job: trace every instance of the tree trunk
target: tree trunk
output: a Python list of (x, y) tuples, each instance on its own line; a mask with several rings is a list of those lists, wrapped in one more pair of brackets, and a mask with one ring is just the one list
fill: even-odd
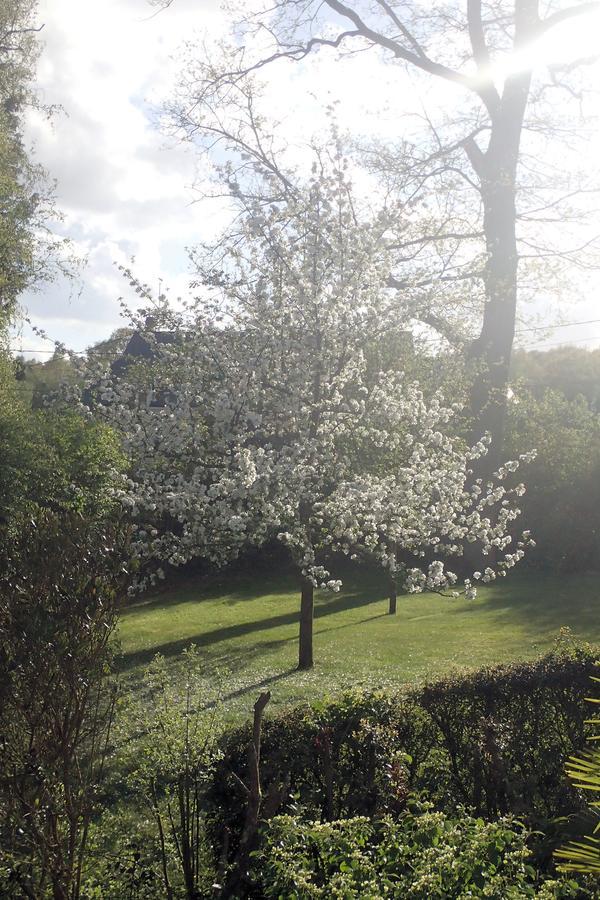
[(395, 615), (397, 610), (397, 591), (395, 579), (391, 579), (390, 583), (389, 592), (389, 604), (388, 615)]
[[(486, 302), (481, 333), (470, 350), (475, 360), (471, 398), (473, 421), (472, 442), (477, 442), (486, 432), (491, 440), (487, 454), (474, 461), (473, 468), (474, 478), (488, 481), (501, 464), (506, 422), (509, 372), (516, 317), (518, 257), (516, 239), (516, 187), (514, 173), (498, 162), (482, 181), (482, 194), (484, 209), (484, 226), (488, 253), (485, 272)], [(465, 562), (470, 572), (494, 563), (495, 556), (483, 557), (480, 544), (466, 544), (464, 551)], [(497, 511), (490, 510), (493, 519)], [(504, 146), (502, 156), (508, 153)]]
[[(508, 77), (498, 104), (490, 114), (491, 124), (489, 143), (484, 153), (472, 142), (465, 147), (471, 163), (479, 178), (487, 256), (484, 274), (484, 283), (486, 300), (480, 336), (471, 345), (469, 355), (480, 364), (480, 371), (475, 373), (471, 401), (475, 424), (473, 437), (478, 440), (485, 431), (491, 436), (491, 444), (487, 456), (479, 461), (477, 476), (488, 478), (500, 462), (504, 437), (509, 369), (514, 336), (517, 299), (518, 253), (516, 235), (517, 213), (516, 209), (517, 175), (523, 124), (531, 82), (531, 71), (520, 71)], [(526, 46), (538, 25), (538, 0), (519, 0), (515, 5), (515, 48)]]
[(481, 467), (488, 476), (497, 466), (501, 456), (504, 434), (507, 400), (507, 390), (511, 353), (514, 336), (517, 295), (517, 269), (518, 261), (515, 230), (515, 186), (513, 180), (503, 182), (499, 172), (490, 183), (483, 185), (484, 215), (488, 256), (485, 274), (486, 303), (481, 334), (471, 349), (471, 354), (479, 364), (479, 370), (474, 375), (471, 401), (475, 427), (474, 439), (478, 440), (486, 431), (491, 436), (491, 443), (487, 457), (483, 458)]
[(261, 816), (262, 794), (260, 776), (260, 763), (262, 723), (265, 708), (270, 700), (271, 695), (268, 691), (260, 694), (254, 706), (252, 737), (248, 747), (247, 766), (247, 784), (243, 784), (247, 797), (245, 820), (236, 857), (226, 881), (218, 894), (223, 898), (230, 898), (244, 896), (243, 883), (246, 876), (251, 854), (255, 847)]
[[(488, 149), (478, 160), (487, 256), (484, 274), (486, 300), (480, 337), (471, 345), (469, 354), (475, 363), (471, 396), (473, 423), (472, 441), (476, 442), (487, 432), (491, 441), (486, 455), (475, 461), (473, 467), (474, 477), (488, 482), (501, 463), (504, 442), (510, 362), (515, 329), (518, 279), (518, 252), (516, 236), (516, 177), (522, 124), (529, 88), (530, 76), (526, 74), (509, 79), (501, 107), (493, 123)], [(468, 569), (475, 570), (494, 562), (493, 556), (484, 559), (479, 545), (466, 545), (464, 552)], [(489, 511), (493, 518), (495, 511)]]
[(298, 670), (310, 670), (313, 666), (313, 628), (314, 606), (314, 588), (311, 582), (307, 579), (303, 579), (301, 587), (300, 629), (299, 638), (299, 657)]

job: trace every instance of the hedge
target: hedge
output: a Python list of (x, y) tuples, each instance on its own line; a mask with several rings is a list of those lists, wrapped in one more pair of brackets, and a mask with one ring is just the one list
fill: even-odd
[[(290, 782), (289, 801), (280, 813), (301, 813), (307, 820), (332, 821), (360, 816), (396, 815), (405, 809), (409, 796), (424, 799), (451, 816), (459, 805), (489, 821), (508, 813), (517, 816), (531, 829), (545, 830), (549, 835), (546, 847), (542, 841), (537, 850), (538, 860), (549, 860), (556, 818), (577, 816), (583, 809), (582, 801), (564, 774), (566, 756), (583, 748), (587, 734), (585, 702), (597, 656), (592, 648), (565, 642), (539, 660), (486, 668), (471, 674), (455, 675), (397, 695), (375, 692), (346, 694), (334, 700), (296, 708), (264, 721), (261, 768), (263, 791), (273, 782)], [(209, 792), (211, 835), (217, 853), (223, 836), (227, 832), (230, 847), (235, 847), (246, 803), (238, 778), (244, 777), (250, 731), (246, 726), (227, 732), (223, 744), (223, 754)]]

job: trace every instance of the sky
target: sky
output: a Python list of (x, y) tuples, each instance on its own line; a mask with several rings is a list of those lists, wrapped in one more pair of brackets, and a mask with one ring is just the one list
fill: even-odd
[[(87, 261), (74, 285), (63, 279), (24, 300), (32, 321), (50, 335), (78, 351), (103, 338), (124, 323), (120, 319), (119, 295), (127, 296), (127, 284), (115, 266), (136, 259), (135, 271), (155, 287), (161, 277), (175, 295), (185, 288), (187, 259), (184, 246), (210, 235), (205, 213), (193, 202), (189, 187), (194, 179), (196, 158), (180, 145), (168, 144), (155, 126), (154, 102), (167, 95), (177, 68), (172, 58), (184, 38), (197, 28), (219, 28), (217, 6), (209, 0), (179, 1), (177, 10), (152, 17), (153, 10), (142, 0), (42, 0), (40, 7), (44, 46), (38, 70), (38, 82), (44, 102), (62, 107), (50, 121), (41, 116), (30, 117), (27, 130), (37, 157), (57, 183), (57, 205), (65, 217), (60, 231), (71, 239), (75, 250)], [(25, 349), (50, 348), (26, 327), (15, 341)]]
[[(187, 293), (188, 263), (185, 247), (214, 236), (226, 215), (221, 209), (196, 202), (192, 187), (206, 164), (193, 149), (165, 137), (156, 125), (158, 107), (171, 93), (181, 65), (180, 45), (196, 34), (215, 38), (225, 30), (226, 22), (216, 0), (178, 0), (158, 15), (144, 0), (40, 0), (44, 47), (37, 72), (42, 99), (61, 108), (51, 120), (33, 114), (27, 122), (27, 135), (35, 149), (35, 156), (57, 182), (57, 205), (65, 217), (60, 229), (86, 261), (75, 284), (62, 279), (23, 299), (32, 323), (78, 352), (121, 327), (119, 298), (134, 299), (117, 267), (135, 259), (135, 274), (152, 286), (167, 288), (173, 298)], [(397, 133), (399, 111), (405, 115), (418, 100), (408, 77), (399, 102), (397, 83), (374, 53), (341, 60), (332, 51), (304, 65), (280, 64), (269, 84), (269, 103), (274, 115), (285, 119), (290, 138), (299, 140), (323, 126), (326, 102), (340, 98), (339, 116), (342, 127), (357, 121), (382, 135)], [(546, 332), (524, 332), (520, 342), (546, 347), (571, 339), (581, 346), (600, 346), (599, 279), (587, 281), (576, 304), (561, 312), (544, 303), (535, 310), (535, 326), (542, 322), (585, 322)], [(54, 347), (25, 325), (12, 338), (13, 349), (44, 359)], [(454, 101), (453, 88), (437, 87), (436, 102)], [(581, 29), (551, 51), (564, 53), (569, 41), (582, 43)], [(372, 109), (375, 82), (380, 100), (380, 112)]]

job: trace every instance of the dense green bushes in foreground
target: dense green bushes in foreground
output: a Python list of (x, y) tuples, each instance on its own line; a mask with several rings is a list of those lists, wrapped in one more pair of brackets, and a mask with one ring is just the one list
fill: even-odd
[(419, 900), (444, 900), (448, 898), (496, 898), (504, 900), (582, 896), (576, 883), (550, 879), (539, 886), (535, 870), (529, 863), (526, 836), (521, 826), (507, 817), (489, 823), (464, 814), (452, 820), (441, 812), (423, 811), (416, 814), (404, 814), (398, 821), (388, 816), (373, 820), (361, 817), (330, 823), (304, 823), (293, 817), (281, 816), (271, 821), (266, 829), (263, 846), (256, 856), (256, 876), (260, 884), (257, 896), (268, 898), (360, 898), (366, 900), (381, 898), (415, 898)]
[[(534, 863), (543, 871), (550, 871), (552, 850), (570, 821), (577, 832), (577, 818), (584, 806), (564, 774), (564, 762), (573, 750), (584, 746), (586, 731), (584, 698), (589, 692), (595, 653), (563, 642), (557, 651), (533, 663), (522, 663), (483, 670), (467, 676), (447, 679), (397, 697), (382, 694), (348, 695), (335, 702), (297, 709), (265, 722), (262, 746), (263, 791), (276, 782), (288, 781), (293, 802), (289, 809), (299, 811), (304, 820), (328, 822), (356, 817), (402, 816), (411, 798), (422, 799), (452, 818), (460, 807), (490, 822), (508, 814), (519, 818), (534, 834), (529, 841)], [(216, 845), (225, 832), (234, 846), (245, 801), (239, 781), (244, 769), (249, 732), (244, 727), (227, 735), (222, 759), (218, 762), (210, 795), (212, 839)]]
[(155, 659), (143, 684), (114, 705), (105, 677), (110, 658), (109, 639), (125, 574), (118, 552), (119, 532), (87, 534), (85, 522), (75, 513), (43, 513), (24, 546), (15, 546), (0, 584), (0, 897), (42, 900), (196, 900), (206, 897), (468, 898), (594, 898), (598, 885), (557, 876), (552, 859), (554, 847), (590, 829), (583, 819), (585, 804), (564, 775), (565, 760), (585, 747), (589, 711), (585, 703), (597, 654), (564, 636), (554, 652), (533, 663), (516, 663), (443, 680), (401, 694), (355, 693), (296, 708), (263, 722), (261, 745), (256, 724), (223, 732), (215, 696), (207, 696), (202, 653), (186, 650), (179, 668)]
[[(262, 827), (247, 838), (252, 725), (226, 731), (215, 741), (218, 710), (193, 687), (201, 656), (188, 653), (184, 677), (171, 675), (160, 661), (152, 666), (145, 690), (152, 716), (137, 699), (120, 736), (129, 735), (115, 756), (112, 783), (105, 795), (105, 809), (94, 825), (83, 896), (96, 900), (219, 897), (467, 898), (597, 898), (597, 884), (556, 875), (552, 852), (568, 836), (585, 831), (584, 804), (563, 771), (566, 758), (586, 744), (586, 702), (596, 655), (591, 649), (573, 646), (565, 637), (556, 651), (535, 662), (499, 667), (441, 681), (399, 696), (358, 693), (293, 710), (263, 722), (260, 762)], [(230, 876), (245, 840), (247, 852), (233, 889)]]

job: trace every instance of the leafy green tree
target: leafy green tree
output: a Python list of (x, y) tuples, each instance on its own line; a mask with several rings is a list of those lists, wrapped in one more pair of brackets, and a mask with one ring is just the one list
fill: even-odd
[(49, 359), (42, 361), (17, 357), (15, 361), (15, 377), (19, 384), (19, 391), (25, 399), (29, 400), (33, 408), (42, 409), (60, 389), (62, 385), (75, 382), (77, 378), (77, 371), (73, 361), (70, 357), (58, 350)]
[(512, 365), (514, 377), (525, 384), (538, 398), (548, 389), (559, 392), (569, 400), (574, 400), (579, 396), (585, 398), (594, 412), (600, 413), (600, 350), (589, 350), (574, 346), (564, 346), (545, 351), (533, 351), (519, 350), (514, 355)]
[(85, 418), (71, 407), (31, 409), (31, 393), (28, 387), (15, 378), (15, 363), (3, 349), (0, 339), (0, 544), (13, 539), (22, 526), (44, 509), (70, 511), (91, 518), (105, 518), (117, 509), (112, 491), (126, 463), (116, 435), (108, 427)]
[(43, 167), (36, 163), (23, 135), (23, 115), (26, 110), (33, 107), (51, 115), (51, 110), (43, 108), (33, 86), (36, 66), (40, 51), (39, 34), (41, 27), (37, 15), (37, 0), (0, 0), (0, 327), (15, 314), (19, 296), (27, 289), (34, 288), (54, 278), (58, 270), (69, 274), (73, 261), (66, 251), (68, 242), (52, 233), (51, 222), (59, 217), (54, 201), (53, 185)]
[(507, 453), (519, 452), (519, 448), (537, 448), (536, 460), (527, 467), (527, 493), (521, 500), (523, 523), (535, 536), (537, 548), (531, 559), (560, 570), (595, 569), (600, 557), (600, 416), (592, 411), (583, 397), (570, 400), (556, 391), (547, 390), (538, 397), (531, 391), (516, 387), (514, 400), (509, 407), (507, 438)]
[(69, 510), (91, 518), (107, 516), (114, 507), (112, 490), (125, 461), (116, 438), (107, 426), (88, 422), (75, 412), (31, 411), (17, 404), (8, 408), (0, 403), (0, 541), (4, 528), (11, 536), (20, 529), (22, 523), (42, 509)]

